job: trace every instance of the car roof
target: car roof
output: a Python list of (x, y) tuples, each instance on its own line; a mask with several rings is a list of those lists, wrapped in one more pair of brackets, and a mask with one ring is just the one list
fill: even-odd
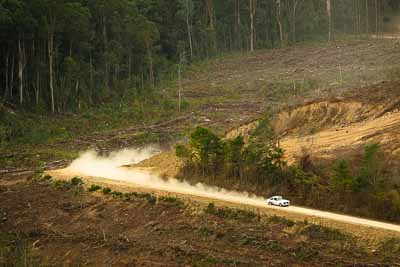
[(275, 197), (282, 198), (282, 196), (281, 196), (273, 196), (270, 198), (277, 198)]

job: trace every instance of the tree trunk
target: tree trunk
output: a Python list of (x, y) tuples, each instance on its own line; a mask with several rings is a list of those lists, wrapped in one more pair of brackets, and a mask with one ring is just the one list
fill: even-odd
[(93, 62), (92, 49), (91, 47), (89, 51), (90, 69), (90, 90), (89, 99), (89, 103), (92, 104), (93, 94), (93, 86), (94, 88), (93, 79)]
[(12, 60), (11, 69), (10, 86), (10, 96), (12, 99), (13, 95), (14, 80), (14, 76), (15, 62), (15, 57), (13, 52), (12, 54)]
[(250, 52), (253, 52), (254, 50), (254, 31), (255, 33), (254, 24), (254, 18), (256, 10), (257, 1), (255, 0), (249, 0), (249, 4), (250, 20)]
[(292, 22), (292, 42), (295, 43), (296, 43), (296, 12), (298, 1), (299, 0), (293, 0), (293, 5)]
[(378, 23), (379, 19), (378, 14), (378, 0), (375, 0), (375, 34), (378, 35)]
[(54, 49), (54, 33), (51, 31), (50, 30), (48, 37), (48, 47), (49, 67), (49, 81), (51, 97), (51, 107), (52, 113), (55, 113), (55, 103), (54, 90), (53, 71)]
[(131, 76), (132, 70), (132, 55), (131, 51), (129, 51), (128, 62), (128, 78), (130, 83), (132, 79), (132, 74)]
[(150, 45), (147, 45), (148, 54), (150, 66), (149, 65), (150, 85), (153, 90), (154, 86), (154, 73), (153, 64), (152, 53)]
[(276, 0), (277, 12), (277, 20), (279, 28), (279, 34), (281, 47), (283, 47), (284, 40), (283, 39), (283, 30), (281, 18), (281, 0)]
[(212, 49), (212, 54), (216, 53), (217, 49), (216, 40), (215, 30), (214, 15), (214, 9), (213, 0), (205, 0), (209, 24), (209, 42), (211, 42), (208, 47)]
[(193, 57), (193, 49), (192, 42), (191, 29), (191, 25), (189, 17), (189, 0), (186, 0), (186, 18), (187, 30), (189, 43), (190, 53), (190, 58), (192, 61)]
[(235, 33), (236, 39), (235, 41), (236, 45), (236, 49), (241, 49), (241, 27), (240, 8), (240, 0), (235, 0), (235, 28)]
[(104, 85), (106, 90), (108, 90), (109, 80), (109, 71), (108, 52), (108, 41), (106, 25), (106, 19), (104, 13), (103, 15), (103, 32), (104, 50), (104, 72)]
[(357, 12), (358, 26), (358, 30), (360, 36), (361, 34), (361, 9), (359, 0), (357, 0)]
[(365, 0), (366, 8), (366, 33), (368, 37), (369, 34), (369, 9), (368, 0)]
[(331, 2), (330, 0), (326, 0), (326, 4), (328, 20), (328, 41), (331, 42), (332, 40), (332, 23), (331, 6)]
[(75, 87), (75, 93), (77, 98), (78, 106), (78, 111), (82, 110), (81, 109), (80, 95), (79, 90), (79, 79), (77, 79)]
[(180, 113), (181, 109), (181, 99), (182, 89), (181, 72), (181, 67), (183, 60), (183, 56), (185, 55), (181, 54), (180, 55), (180, 60), (178, 70), (178, 79), (179, 83), (178, 100), (178, 110)]
[(38, 69), (36, 72), (36, 86), (35, 91), (36, 107), (40, 106), (39, 105), (39, 101), (40, 89), (40, 73)]
[(5, 62), (6, 66), (5, 79), (5, 84), (4, 99), (4, 101), (7, 97), (9, 89), (9, 53), (10, 53), (8, 48), (7, 50)]
[(23, 38), (20, 33), (18, 40), (18, 71), (19, 87), (20, 105), (24, 104), (23, 103), (23, 87), (24, 79), (23, 75), (25, 66), (25, 51), (22, 42), (23, 42)]

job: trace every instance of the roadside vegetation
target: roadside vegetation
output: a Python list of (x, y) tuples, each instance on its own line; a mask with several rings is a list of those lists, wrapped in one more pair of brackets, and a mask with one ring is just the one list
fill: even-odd
[[(158, 196), (148, 193), (115, 191), (110, 189), (104, 194), (98, 185), (84, 185), (81, 178), (75, 176), (68, 181), (55, 181), (50, 177), (42, 178), (24, 186), (14, 186), (8, 195), (0, 194), (0, 217), (3, 230), (0, 234), (0, 264), (7, 266), (19, 265), (23, 266), (52, 265), (62, 262), (77, 265), (89, 265), (105, 261), (115, 264), (121, 264), (126, 261), (133, 262), (142, 265), (149, 261), (169, 266), (177, 264), (199, 266), (259, 266), (272, 263), (287, 265), (298, 264), (317, 266), (325, 266), (332, 263), (345, 265), (352, 264), (393, 264), (399, 260), (398, 248), (399, 244), (396, 238), (386, 239), (371, 248), (352, 235), (332, 228), (300, 221), (293, 221), (275, 216), (260, 215), (257, 211), (226, 207), (219, 204), (186, 202), (172, 195)], [(23, 216), (12, 206), (18, 197), (30, 203), (32, 208), (26, 211)], [(53, 213), (63, 213), (63, 219), (55, 217)], [(17, 221), (19, 229), (15, 228)], [(74, 220), (77, 215), (80, 219)]]
[(288, 165), (284, 158), (284, 152), (279, 146), (279, 141), (270, 127), (267, 119), (263, 119), (252, 133), (249, 142), (245, 143), (243, 137), (239, 136), (234, 139), (221, 139), (209, 129), (198, 127), (190, 136), (188, 145), (176, 145), (176, 155), (184, 160), (184, 165), (180, 174), (181, 179), (192, 181), (200, 181), (230, 189), (237, 189), (244, 190), (264, 196), (270, 194), (282, 194), (291, 198), (294, 203), (322, 209), (337, 211), (396, 222), (400, 220), (400, 185), (396, 175), (396, 168), (388, 163), (387, 157), (380, 149), (379, 144), (373, 143), (367, 144), (358, 159), (337, 159), (334, 163), (316, 165), (311, 159), (310, 155), (305, 153), (297, 165)]

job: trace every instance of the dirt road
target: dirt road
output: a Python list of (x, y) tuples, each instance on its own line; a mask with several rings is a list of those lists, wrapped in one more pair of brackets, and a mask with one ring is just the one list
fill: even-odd
[(393, 224), (366, 219), (323, 211), (294, 206), (283, 208), (272, 206), (268, 206), (262, 197), (252, 196), (245, 193), (224, 190), (200, 184), (196, 185), (192, 185), (172, 179), (167, 181), (160, 179), (152, 173), (142, 168), (136, 170), (132, 169), (128, 170), (120, 168), (122, 170), (104, 172), (104, 177), (95, 176), (84, 170), (81, 172), (69, 169), (62, 169), (48, 172), (56, 179), (70, 179), (75, 175), (83, 177), (87, 185), (94, 184), (105, 187), (109, 187), (114, 190), (127, 192), (138, 191), (142, 191), (151, 192), (155, 194), (162, 195), (173, 193), (185, 199), (198, 201), (208, 203), (212, 201), (221, 204), (236, 207), (255, 209), (261, 213), (280, 216), (299, 221), (307, 221), (324, 225), (348, 231), (360, 236), (368, 238), (369, 233), (375, 237), (389, 237), (395, 235), (400, 236), (400, 225)]

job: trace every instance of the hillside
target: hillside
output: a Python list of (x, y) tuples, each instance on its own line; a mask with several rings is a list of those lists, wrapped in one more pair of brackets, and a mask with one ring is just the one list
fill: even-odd
[[(289, 106), (301, 105), (306, 102), (339, 97), (346, 92), (372, 83), (399, 78), (397, 63), (400, 59), (395, 40), (381, 40), (356, 41), (312, 47), (300, 46), (292, 48), (257, 51), (252, 54), (232, 54), (222, 58), (192, 66), (185, 72), (182, 84), (182, 97), (187, 106), (183, 111), (179, 112), (173, 107), (152, 111), (160, 102), (148, 103), (144, 108), (145, 116), (138, 119), (135, 115), (137, 100), (123, 108), (96, 110), (89, 114), (73, 115), (66, 115), (59, 117), (32, 117), (26, 127), (17, 130), (33, 137), (47, 136), (41, 142), (30, 141), (21, 145), (19, 142), (0, 147), (0, 152), (7, 156), (1, 159), (2, 165), (13, 169), (19, 165), (34, 167), (36, 163), (30, 159), (34, 158), (45, 162), (75, 158), (79, 151), (90, 148), (106, 151), (124, 147), (141, 145), (145, 143), (157, 143), (162, 146), (172, 143), (197, 125), (210, 127), (222, 135), (235, 128), (257, 119), (268, 111), (270, 113)], [(162, 99), (177, 101), (178, 82), (162, 86)], [(16, 118), (22, 122), (31, 116), (21, 115)]]
[[(184, 71), (182, 85), (182, 96), (186, 107), (180, 111), (168, 112), (168, 108), (148, 120), (135, 121), (115, 113), (116, 121), (108, 122), (109, 118), (93, 119), (92, 123), (110, 123), (110, 127), (98, 131), (91, 127), (80, 129), (82, 115), (66, 115), (41, 119), (40, 126), (55, 129), (65, 122), (65, 132), (77, 131), (66, 138), (53, 131), (52, 138), (36, 143), (11, 143), (1, 147), (0, 200), (0, 252), (0, 264), (27, 263), (56, 264), (60, 262), (86, 265), (105, 264), (152, 266), (158, 265), (231, 266), (299, 265), (320, 266), (384, 264), (391, 265), (398, 263), (399, 240), (391, 237), (392, 233), (375, 229), (338, 226), (330, 221), (322, 225), (318, 219), (296, 219), (285, 213), (264, 212), (241, 204), (231, 205), (210, 199), (200, 200), (193, 196), (182, 195), (167, 197), (165, 192), (152, 194), (153, 190), (120, 186), (118, 181), (107, 185), (98, 180), (94, 183), (85, 179), (87, 187), (71, 184), (72, 174), (59, 179), (40, 178), (41, 166), (50, 169), (65, 167), (83, 151), (93, 148), (104, 156), (123, 148), (140, 147), (151, 143), (166, 152), (139, 163), (134, 167), (151, 167), (160, 172), (163, 179), (178, 174), (182, 166), (172, 150), (173, 144), (187, 142), (187, 136), (197, 126), (209, 127), (221, 137), (246, 136), (261, 118), (269, 117), (290, 162), (296, 162), (303, 147), (312, 147), (313, 159), (329, 163), (337, 158), (358, 156), (363, 146), (371, 141), (379, 142), (383, 150), (392, 154), (394, 164), (399, 147), (398, 132), (399, 74), (397, 64), (400, 54), (394, 40), (367, 40), (335, 43), (313, 47), (301, 46), (290, 48), (257, 51), (253, 53), (233, 54), (194, 65)], [(189, 183), (203, 182), (232, 189), (265, 194), (264, 188), (253, 184), (240, 184), (227, 180), (192, 175), (184, 178)], [(177, 100), (178, 82), (161, 85), (164, 98)], [(365, 215), (367, 211), (348, 208), (347, 213)], [(95, 192), (89, 192), (92, 184), (103, 186)], [(303, 204), (302, 199), (293, 196), (293, 201)], [(101, 193), (108, 186), (114, 193)], [(342, 206), (337, 205), (332, 209), (342, 211)], [(145, 107), (150, 110), (157, 102)]]

